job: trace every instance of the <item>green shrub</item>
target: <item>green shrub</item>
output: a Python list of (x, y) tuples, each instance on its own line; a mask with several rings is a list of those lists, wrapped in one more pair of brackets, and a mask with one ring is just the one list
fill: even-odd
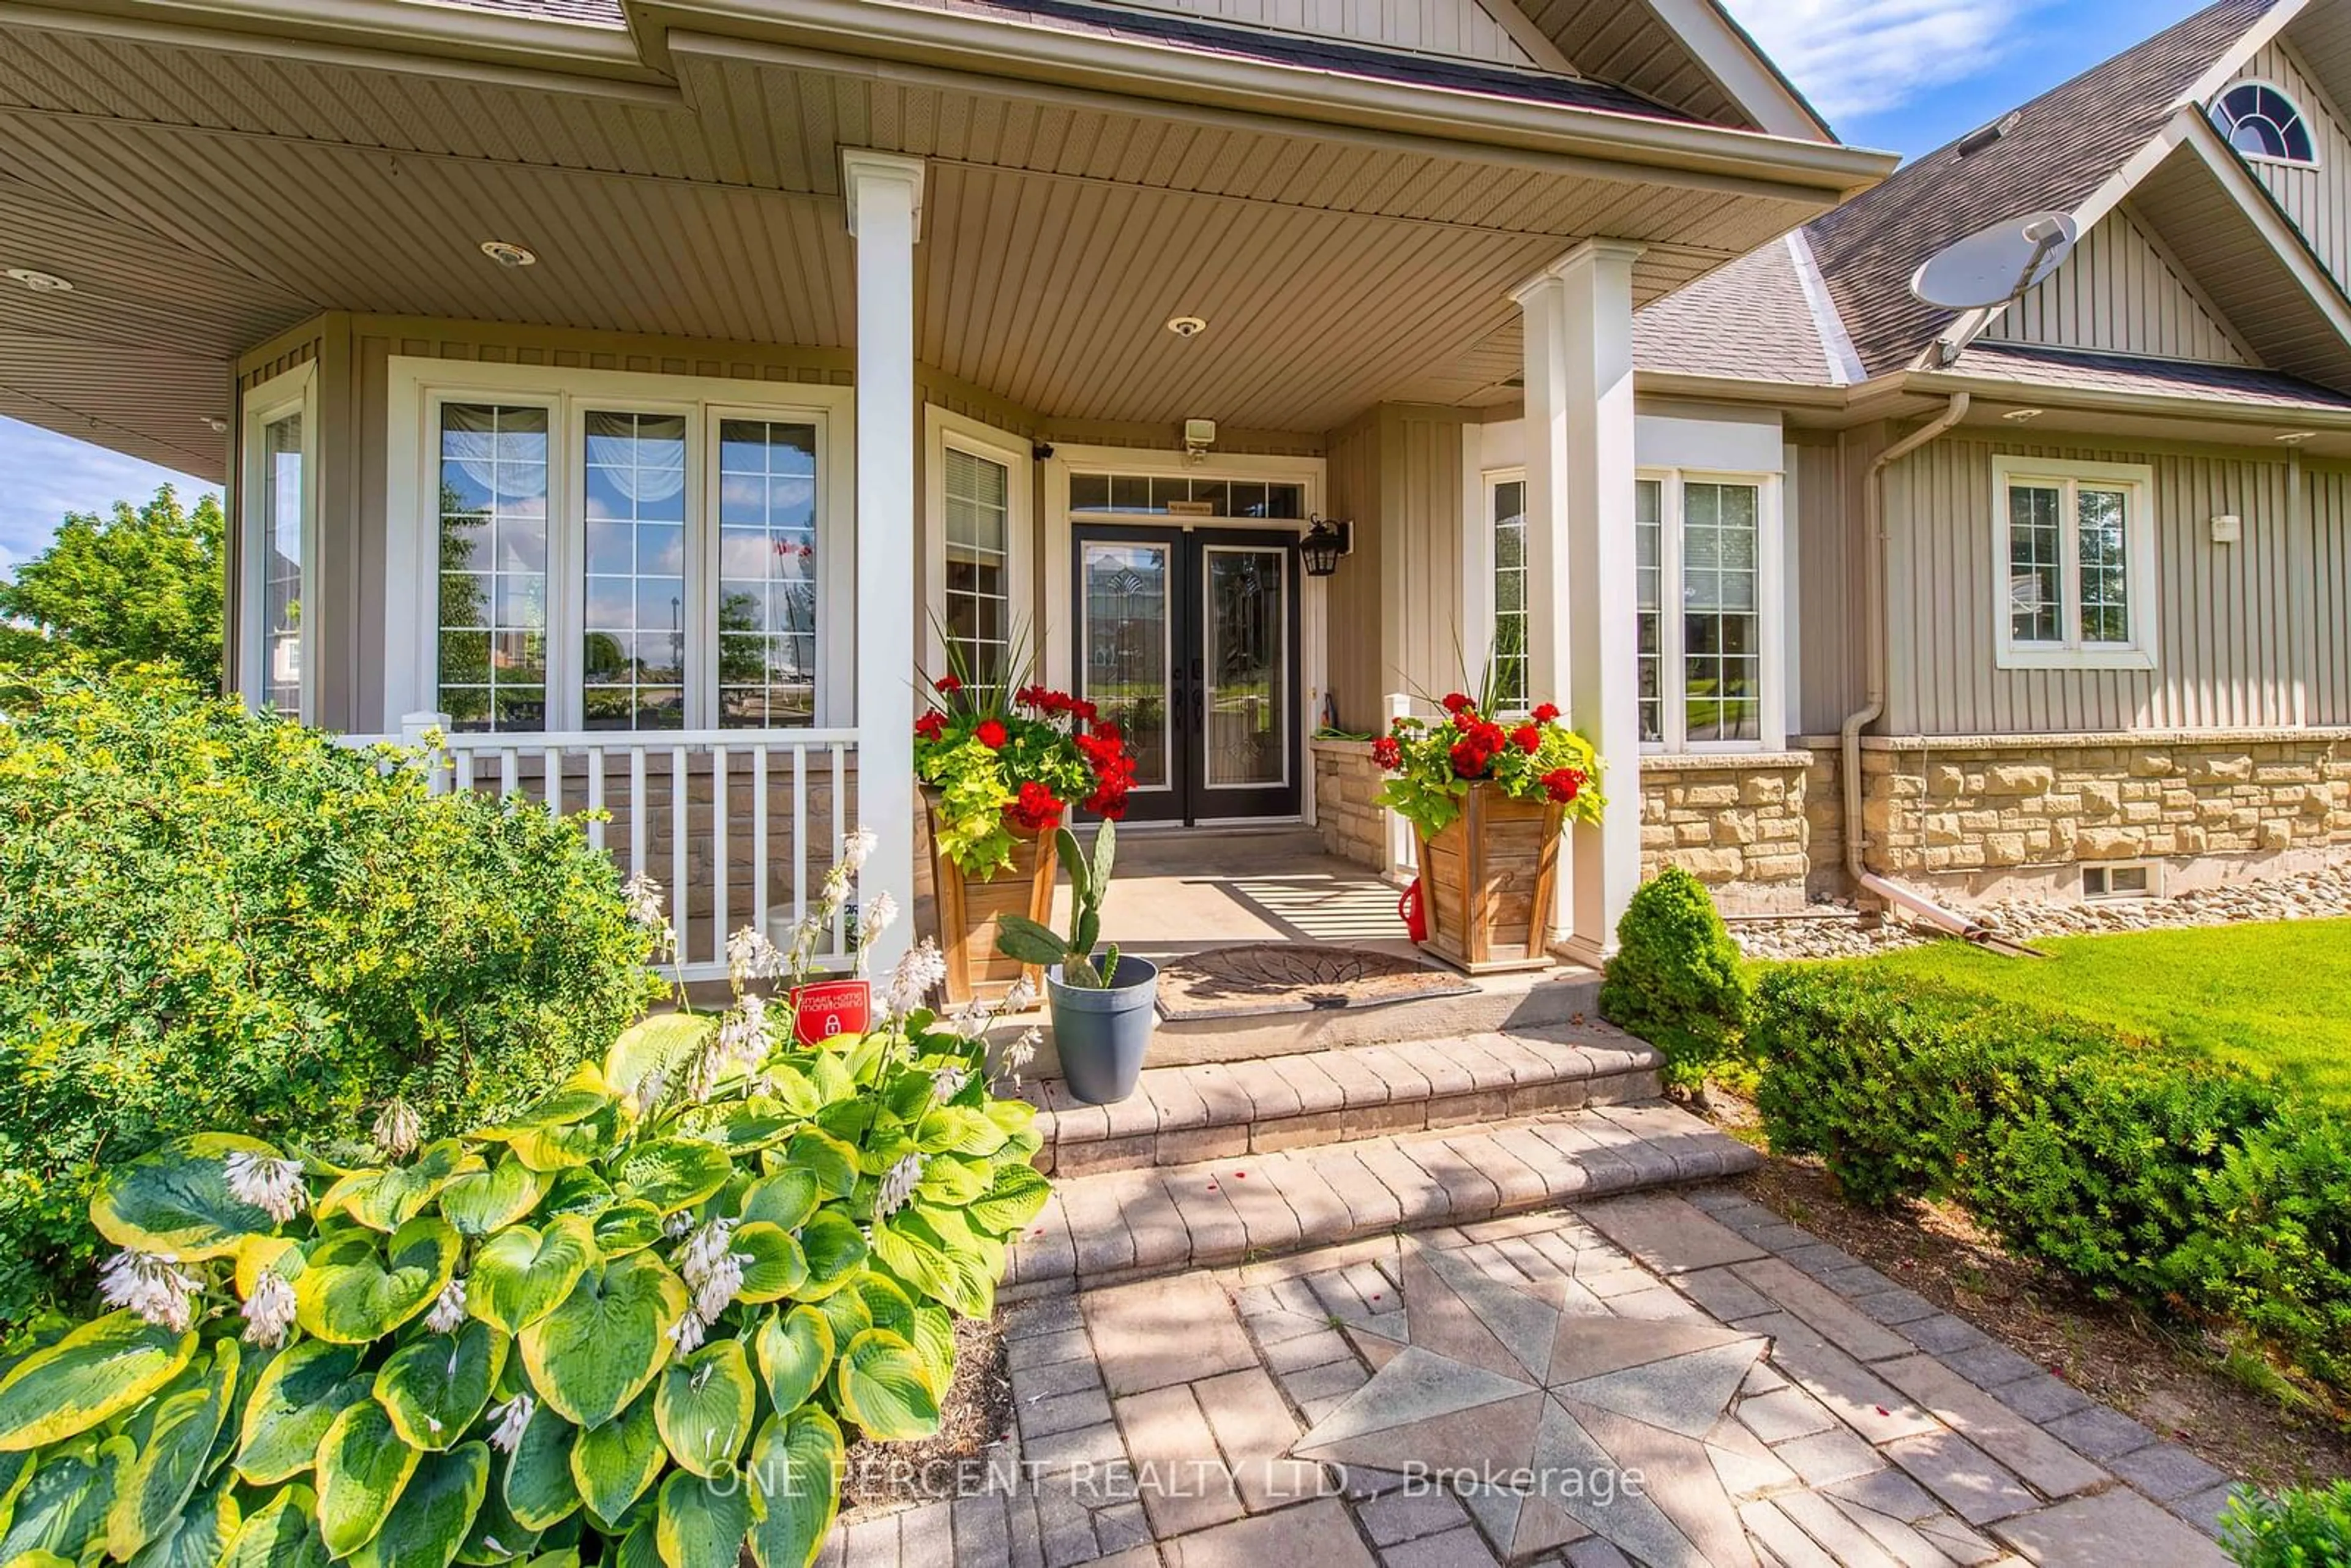
[(1775, 1151), (1818, 1154), (1849, 1196), (1873, 1206), (1916, 1196), (1949, 1198), (1966, 1207), (2012, 1249), (2063, 1270), (2097, 1292), (2231, 1317), (2254, 1327), (2323, 1378), (2344, 1380), (2343, 1345), (2351, 1342), (2351, 1124), (2264, 1078), (2067, 1015), (1986, 1001), (1965, 991), (1854, 969), (1790, 967), (1771, 972), (1759, 988), (1749, 1041), (1765, 1064), (1757, 1102)]
[(1598, 1001), (1604, 1018), (1655, 1045), (1666, 1056), (1667, 1082), (1693, 1089), (1737, 1050), (1747, 1020), (1749, 998), (1740, 954), (1704, 886), (1686, 871), (1670, 866), (1636, 891), (1617, 927), (1618, 950), (1606, 965)]
[(387, 1097), (403, 1096), (434, 1128), (499, 1112), (592, 1055), (646, 1005), (648, 936), (628, 920), (614, 868), (573, 823), (467, 793), (431, 799), (419, 773), (393, 772), (312, 732), (152, 676), (95, 684), (53, 677), (0, 688), (0, 1325), (22, 1322), (42, 1299), (68, 1300), (84, 1285), (94, 1244), (85, 1211), (97, 1171), (179, 1134), (214, 1126), (325, 1141), (359, 1133)]
[(195, 1134), (109, 1169), (92, 1217), (123, 1252), (108, 1269), (112, 1312), (43, 1346), (0, 1375), (0, 1562), (325, 1563), (330, 1555), (361, 1568), (552, 1560), (734, 1568), (746, 1543), (762, 1568), (807, 1568), (835, 1516), (845, 1428), (880, 1441), (930, 1436), (955, 1371), (954, 1316), (988, 1316), (1008, 1243), (1046, 1201), (1030, 1105), (988, 1095), (983, 1040), (937, 1029), (918, 1010), (903, 1030), (776, 1049), (756, 1005), (726, 1019), (668, 1014), (627, 1031), (606, 1055), (507, 1121), (404, 1151), (373, 1168), (326, 1170), (237, 1134)]
[(2288, 1490), (2273, 1498), (2241, 1489), (2231, 1499), (2221, 1515), (2223, 1547), (2241, 1568), (2339, 1568), (2351, 1563), (2351, 1480), (2339, 1480), (2325, 1488)]

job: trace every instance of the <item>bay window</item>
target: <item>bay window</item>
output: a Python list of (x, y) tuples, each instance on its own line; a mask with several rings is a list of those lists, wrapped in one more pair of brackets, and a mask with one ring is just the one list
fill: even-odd
[(306, 365), (247, 391), (244, 400), (240, 476), (240, 556), (243, 587), (240, 685), (253, 706), (266, 706), (299, 722), (315, 722), (313, 632), (305, 613), (318, 570), (315, 478), (315, 366)]
[(1668, 470), (1635, 479), (1636, 702), (1643, 744), (1663, 751), (1777, 750), (1784, 739), (1776, 646), (1780, 580), (1776, 480), (1768, 476), (1715, 476)]
[[(420, 494), (408, 503), (394, 489), (392, 561), (417, 560), (421, 580), (438, 580), (413, 619), (395, 612), (387, 632), (386, 711), (437, 708), (460, 730), (660, 730), (812, 726), (850, 707), (848, 539), (831, 540), (829, 506), (848, 504), (847, 390), (616, 372), (398, 360), (392, 363), (392, 473), (414, 472)], [(438, 524), (429, 548), (420, 528)]]
[(2152, 470), (2145, 465), (2001, 456), (1993, 458), (1997, 662), (2000, 668), (2154, 668)]

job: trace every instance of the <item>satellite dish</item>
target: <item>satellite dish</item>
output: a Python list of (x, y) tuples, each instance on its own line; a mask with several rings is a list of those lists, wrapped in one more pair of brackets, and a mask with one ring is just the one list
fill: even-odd
[(2005, 304), (2050, 274), (2064, 261), (2078, 238), (2079, 225), (2069, 214), (2047, 210), (1994, 224), (1948, 246), (1919, 267), (1911, 278), (1910, 288), (1920, 300), (1941, 308), (1966, 309)]

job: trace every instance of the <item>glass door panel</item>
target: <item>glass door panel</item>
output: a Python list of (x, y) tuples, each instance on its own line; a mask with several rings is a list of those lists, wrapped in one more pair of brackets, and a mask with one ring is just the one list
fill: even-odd
[(1205, 786), (1208, 790), (1280, 787), (1289, 780), (1287, 606), (1290, 549), (1286, 546), (1215, 546), (1204, 549)]
[(1123, 731), (1137, 764), (1131, 816), (1146, 819), (1173, 815), (1179, 808), (1180, 765), (1174, 723), (1175, 692), (1171, 676), (1176, 636), (1179, 535), (1080, 538), (1077, 544), (1081, 693)]

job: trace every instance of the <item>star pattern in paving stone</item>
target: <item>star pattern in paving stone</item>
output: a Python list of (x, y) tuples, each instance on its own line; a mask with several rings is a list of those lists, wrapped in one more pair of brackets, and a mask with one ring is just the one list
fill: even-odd
[(1635, 1320), (1566, 1309), (1564, 1289), (1502, 1284), (1460, 1254), (1408, 1239), (1401, 1257), (1405, 1336), (1400, 1342), (1358, 1333), (1376, 1375), (1296, 1443), (1296, 1458), (1428, 1476), (1443, 1471), (1504, 1563), (1518, 1563), (1595, 1532), (1648, 1568), (1754, 1568), (1757, 1560), (1719, 1471), (1743, 1458), (1728, 1406), (1771, 1342), (1705, 1322)]

